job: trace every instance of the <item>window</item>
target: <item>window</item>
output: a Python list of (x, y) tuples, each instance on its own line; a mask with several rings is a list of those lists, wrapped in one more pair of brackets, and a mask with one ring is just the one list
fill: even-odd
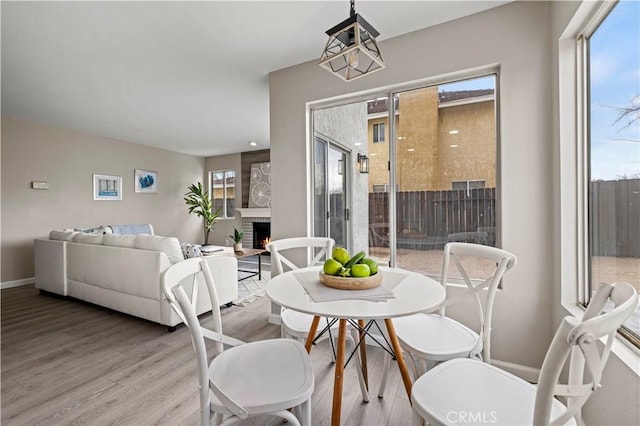
[[(373, 184), (372, 187), (372, 192), (377, 193), (385, 193), (389, 191), (389, 185), (387, 184)], [(396, 191), (398, 191), (400, 190), (398, 185), (396, 185)]]
[(218, 211), (219, 217), (222, 218), (234, 218), (235, 214), (235, 171), (231, 170), (224, 171), (216, 171), (210, 172), (210, 186), (214, 211)]
[(468, 195), (470, 192), (470, 190), (476, 189), (480, 189), (485, 188), (485, 180), (470, 180), (466, 181), (452, 181), (452, 190), (462, 190), (467, 191)]
[[(583, 122), (586, 123), (583, 144), (587, 154), (584, 178), (587, 216), (585, 221), (586, 247), (584, 251), (586, 271), (585, 288), (582, 302), (587, 305), (599, 282), (627, 281), (640, 291), (640, 82), (638, 71), (640, 67), (640, 2), (605, 3), (600, 20), (592, 24), (590, 29), (585, 31), (578, 42), (586, 60), (583, 71), (584, 113)], [(637, 346), (640, 342), (640, 324), (636, 316), (630, 319), (621, 332)]]
[(380, 143), (385, 141), (385, 127), (384, 123), (376, 123), (378, 124), (373, 124), (373, 142), (376, 143)]

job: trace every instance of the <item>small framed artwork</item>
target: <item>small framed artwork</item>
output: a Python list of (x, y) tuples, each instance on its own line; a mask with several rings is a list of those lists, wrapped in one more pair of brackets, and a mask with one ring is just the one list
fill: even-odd
[(103, 175), (93, 174), (93, 200), (122, 200), (122, 178), (118, 176)]
[(141, 170), (135, 170), (134, 176), (135, 186), (135, 193), (157, 193), (157, 172), (153, 171)]

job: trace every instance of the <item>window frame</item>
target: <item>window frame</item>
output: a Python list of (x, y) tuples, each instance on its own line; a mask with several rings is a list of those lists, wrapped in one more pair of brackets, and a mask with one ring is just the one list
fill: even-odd
[[(385, 141), (385, 125), (384, 121), (379, 123), (375, 123), (372, 125), (373, 143), (384, 143)], [(379, 130), (382, 129), (382, 131)]]
[(227, 201), (228, 197), (227, 190), (228, 189), (227, 182), (227, 173), (231, 172), (233, 173), (234, 183), (233, 187), (234, 189), (233, 199), (236, 200), (237, 193), (235, 190), (236, 187), (235, 180), (237, 177), (237, 171), (234, 169), (226, 169), (222, 170), (213, 170), (209, 172), (209, 191), (211, 198), (212, 204), (215, 208), (215, 196), (214, 175), (221, 173), (223, 174), (223, 180), (222, 189), (223, 193), (222, 202), (222, 207), (220, 213), (219, 211), (218, 219), (235, 219), (235, 214), (237, 209), (234, 205), (233, 214), (231, 215), (227, 215), (227, 208), (228, 210)]
[[(576, 210), (577, 238), (577, 302), (584, 310), (589, 302), (592, 287), (591, 254), (589, 245), (591, 236), (590, 231), (589, 205), (590, 197), (591, 160), (590, 155), (591, 144), (590, 131), (591, 116), (590, 77), (590, 50), (589, 41), (619, 2), (615, 0), (605, 0), (583, 24), (575, 38), (576, 68), (575, 78), (576, 96), (576, 153), (577, 163), (576, 172), (577, 206)], [(623, 325), (618, 331), (625, 344), (633, 347), (636, 351), (640, 351), (640, 338)]]

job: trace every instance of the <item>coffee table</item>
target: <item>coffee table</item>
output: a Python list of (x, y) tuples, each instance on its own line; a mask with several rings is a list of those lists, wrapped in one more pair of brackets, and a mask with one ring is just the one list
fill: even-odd
[(246, 258), (254, 256), (257, 256), (258, 264), (258, 272), (244, 269), (238, 269), (239, 273), (240, 272), (248, 273), (249, 275), (245, 277), (238, 279), (238, 281), (241, 281), (257, 276), (260, 281), (261, 279), (261, 270), (262, 272), (261, 262), (262, 254), (268, 252), (264, 248), (260, 249), (245, 249), (241, 252), (234, 252), (233, 247), (216, 246), (216, 248), (221, 248), (222, 250), (215, 251), (208, 253), (203, 252), (203, 256), (232, 256), (238, 259)]

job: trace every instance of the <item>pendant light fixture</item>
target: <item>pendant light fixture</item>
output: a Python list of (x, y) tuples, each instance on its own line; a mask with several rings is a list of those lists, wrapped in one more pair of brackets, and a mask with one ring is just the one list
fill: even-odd
[(379, 34), (364, 18), (355, 12), (355, 1), (350, 0), (350, 17), (325, 32), (330, 37), (321, 56), (319, 65), (347, 82), (379, 70), (385, 67), (381, 53), (375, 39)]

